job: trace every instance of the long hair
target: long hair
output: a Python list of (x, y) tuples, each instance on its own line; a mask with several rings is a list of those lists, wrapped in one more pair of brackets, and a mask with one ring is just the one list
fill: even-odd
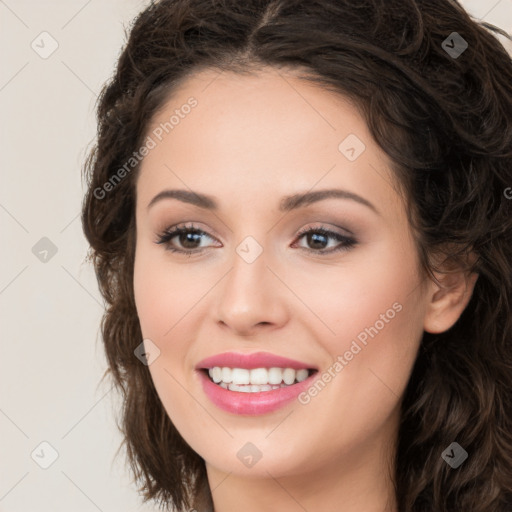
[[(100, 325), (111, 378), (124, 397), (121, 426), (130, 466), (146, 501), (154, 498), (169, 507), (187, 508), (207, 480), (204, 461), (181, 437), (166, 414), (147, 369), (133, 354), (142, 337), (134, 299), (133, 278), (135, 243), (135, 186), (138, 164), (119, 180), (120, 170), (143, 143), (152, 116), (163, 106), (176, 87), (197, 71), (208, 68), (254, 74), (263, 66), (297, 70), (303, 79), (346, 96), (355, 103), (379, 146), (392, 159), (394, 175), (403, 190), (423, 269), (433, 277), (440, 254), (446, 262), (479, 274), (471, 301), (455, 325), (443, 334), (424, 334), (408, 386), (403, 397), (394, 482), (400, 512), (511, 512), (512, 504), (512, 60), (493, 32), (505, 34), (495, 27), (473, 20), (456, 1), (448, 0), (164, 0), (152, 2), (134, 21), (113, 77), (102, 90), (97, 109), (98, 137), (83, 169), (88, 188), (82, 206), (82, 223), (101, 292), (108, 305)], [(440, 457), (453, 441), (466, 449), (469, 458), (455, 470)]]

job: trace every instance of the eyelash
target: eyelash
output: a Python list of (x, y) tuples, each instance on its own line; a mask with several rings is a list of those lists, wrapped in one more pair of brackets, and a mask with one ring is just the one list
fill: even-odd
[[(313, 233), (320, 234), (327, 237), (336, 239), (340, 243), (339, 247), (329, 250), (321, 249), (323, 250), (305, 249), (306, 251), (322, 255), (326, 255), (350, 249), (356, 245), (357, 241), (353, 238), (345, 236), (330, 230), (323, 226), (312, 228), (303, 228), (297, 235), (297, 241), (309, 233)], [(189, 226), (177, 226), (174, 228), (168, 228), (158, 236), (158, 240), (154, 243), (165, 245), (165, 249), (175, 253), (179, 253), (190, 257), (193, 254), (199, 254), (203, 252), (205, 248), (199, 249), (177, 249), (170, 244), (170, 241), (178, 235), (187, 233), (202, 234), (206, 235), (211, 238), (207, 233), (197, 228), (193, 224)]]

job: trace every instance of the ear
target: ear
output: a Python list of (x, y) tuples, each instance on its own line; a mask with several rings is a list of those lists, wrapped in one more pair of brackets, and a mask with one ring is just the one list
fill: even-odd
[(446, 331), (452, 327), (457, 321), (471, 299), (475, 284), (478, 278), (478, 274), (466, 271), (453, 269), (448, 273), (434, 273), (435, 277), (438, 282), (431, 280), (430, 292), (427, 298), (428, 302), (426, 306), (424, 321), (424, 330), (430, 333), (441, 333)]

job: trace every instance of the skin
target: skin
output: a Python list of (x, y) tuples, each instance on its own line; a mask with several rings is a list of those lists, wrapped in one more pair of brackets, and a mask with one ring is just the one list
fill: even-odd
[[(422, 274), (403, 200), (394, 186), (389, 159), (373, 140), (363, 119), (348, 99), (298, 79), (292, 71), (265, 69), (248, 76), (207, 70), (194, 75), (181, 86), (152, 121), (148, 134), (192, 96), (199, 102), (144, 158), (137, 181), (136, 229), (137, 237), (134, 277), (136, 304), (143, 335), (158, 347), (161, 355), (148, 367), (158, 393), (171, 420), (188, 444), (204, 459), (216, 512), (246, 511), (274, 510), (284, 512), (311, 510), (357, 512), (397, 511), (391, 478), (399, 417), (399, 406), (415, 360), (423, 331), (442, 332), (456, 321), (469, 300), (475, 278), (453, 273), (449, 288), (442, 288)], [(226, 351), (251, 352), (265, 351), (311, 363), (323, 371), (348, 350), (357, 335), (374, 324), (397, 302), (403, 307), (306, 406), (296, 401), (274, 412), (257, 416), (236, 415), (219, 409), (205, 396), (194, 368), (200, 359)], [(337, 187), (361, 196), (379, 211), (352, 200), (331, 198), (284, 213), (277, 208), (282, 197), (296, 193)], [(166, 228), (190, 223), (206, 233), (184, 248), (205, 248), (191, 257), (174, 253), (155, 243)], [(174, 199), (163, 199), (147, 209), (149, 202), (163, 189), (186, 189), (214, 196), (220, 207), (215, 213)], [(357, 245), (342, 251), (320, 255), (340, 244), (335, 238), (320, 238), (320, 243), (297, 236), (299, 229), (322, 225), (333, 232), (356, 237)], [(350, 162), (337, 146), (350, 134), (355, 134), (367, 147), (357, 159)], [(235, 250), (248, 235), (254, 238), (264, 251), (249, 265)], [(241, 463), (236, 453), (249, 441), (263, 453), (261, 459), (250, 468)], [(180, 249), (187, 239), (176, 237), (169, 243)]]

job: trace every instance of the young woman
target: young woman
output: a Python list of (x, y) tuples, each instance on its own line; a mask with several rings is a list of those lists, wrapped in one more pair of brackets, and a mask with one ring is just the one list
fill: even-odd
[(374, 512), (511, 512), (512, 504), (512, 60), (488, 26), (473, 21), (457, 2), (446, 0), (309, 0), (213, 0), (162, 0), (151, 3), (135, 20), (114, 76), (102, 93), (98, 109), (98, 140), (85, 168), (88, 186), (81, 215), (101, 291), (109, 305), (101, 326), (111, 374), (124, 398), (122, 426), (130, 465), (146, 500), (155, 499), (168, 510)]

